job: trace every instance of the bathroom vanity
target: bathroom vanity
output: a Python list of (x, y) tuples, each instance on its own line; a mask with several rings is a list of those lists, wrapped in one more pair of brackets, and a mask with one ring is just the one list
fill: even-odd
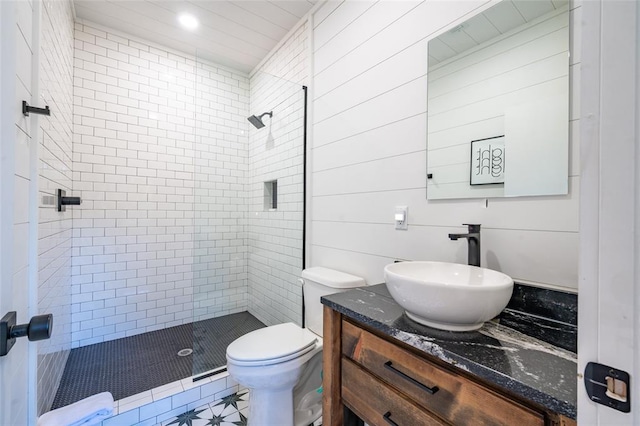
[(407, 318), (403, 310), (390, 296), (385, 286), (381, 284), (323, 297), (324, 311), (324, 390), (323, 425), (355, 424), (416, 426), (421, 425), (555, 425), (572, 426), (576, 424), (576, 359), (575, 354), (529, 337), (516, 331), (492, 322), (486, 323), (480, 330), (471, 332), (447, 332), (423, 326)]

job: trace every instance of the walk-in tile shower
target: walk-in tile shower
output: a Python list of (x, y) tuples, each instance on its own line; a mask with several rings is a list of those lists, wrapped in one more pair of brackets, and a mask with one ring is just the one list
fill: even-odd
[[(238, 336), (262, 326), (288, 321), (301, 322), (302, 299), (298, 278), (302, 268), (304, 87), (263, 72), (249, 76), (208, 62), (199, 56), (189, 57), (87, 25), (75, 24), (73, 172), (72, 195), (82, 198), (82, 205), (68, 208), (73, 230), (72, 277), (71, 351), (53, 407), (65, 405), (97, 392), (110, 391), (118, 399), (189, 376), (200, 377), (224, 367), (226, 346)], [(264, 208), (265, 182), (278, 181), (277, 208)], [(251, 126), (246, 117), (264, 110), (273, 112), (260, 129)]]

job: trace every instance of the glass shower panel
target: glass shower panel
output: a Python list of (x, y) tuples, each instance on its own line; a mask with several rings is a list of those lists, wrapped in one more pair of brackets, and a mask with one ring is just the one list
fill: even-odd
[(246, 240), (244, 222), (246, 209), (244, 195), (247, 152), (246, 144), (246, 112), (248, 108), (248, 80), (247, 76), (199, 59), (196, 66), (196, 136), (195, 215), (193, 285), (193, 375), (197, 376), (222, 367), (226, 364), (225, 351), (229, 341), (235, 338), (236, 314), (246, 311)]
[[(297, 312), (290, 321), (301, 322), (301, 291), (289, 287), (299, 287), (297, 280), (301, 269), (302, 143), (302, 116), (304, 96), (302, 86), (271, 76), (247, 76), (199, 58), (196, 65), (194, 211), (193, 256), (193, 376), (200, 376), (226, 367), (226, 347), (235, 339), (266, 324), (285, 322), (279, 318), (280, 303)], [(264, 127), (258, 129), (249, 122), (248, 117), (272, 111), (274, 116), (265, 115), (261, 117)], [(250, 269), (262, 277), (259, 289), (251, 289)], [(268, 303), (271, 307), (254, 312), (252, 307)], [(288, 280), (277, 287), (270, 282), (276, 277), (281, 281)], [(254, 99), (254, 91), (263, 95)], [(249, 88), (254, 81), (261, 85)]]
[(259, 129), (249, 124), (249, 152), (247, 178), (247, 231), (248, 261), (247, 278), (249, 311), (268, 325), (290, 322), (302, 325), (302, 292), (299, 280), (302, 267), (303, 250), (304, 164), (304, 128), (305, 92), (302, 85), (267, 73), (258, 73), (251, 78), (251, 114), (260, 115), (266, 112), (272, 112), (272, 116), (263, 116), (265, 127)]

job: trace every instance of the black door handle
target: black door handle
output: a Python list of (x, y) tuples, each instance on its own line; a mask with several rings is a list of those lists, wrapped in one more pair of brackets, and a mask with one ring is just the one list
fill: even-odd
[(6, 356), (15, 343), (15, 340), (20, 337), (27, 336), (29, 341), (36, 341), (49, 339), (52, 331), (53, 315), (51, 314), (39, 315), (32, 317), (28, 324), (22, 324), (16, 325), (16, 319), (17, 315), (15, 311), (7, 313), (0, 321), (0, 356)]

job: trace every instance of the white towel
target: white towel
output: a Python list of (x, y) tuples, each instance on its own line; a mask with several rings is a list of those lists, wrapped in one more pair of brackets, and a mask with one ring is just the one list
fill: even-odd
[(113, 414), (114, 404), (114, 400), (112, 394), (108, 392), (103, 392), (64, 407), (59, 408), (46, 413), (39, 417), (37, 422), (37, 426), (88, 426), (97, 424), (109, 417)]

